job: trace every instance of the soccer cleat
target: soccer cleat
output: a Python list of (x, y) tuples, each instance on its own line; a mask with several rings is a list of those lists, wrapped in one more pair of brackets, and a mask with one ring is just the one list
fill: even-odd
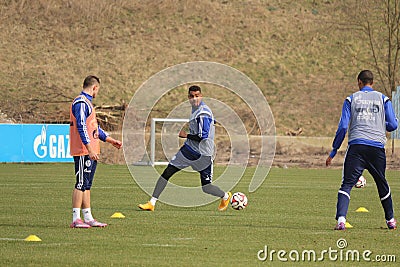
[(397, 228), (397, 221), (395, 220), (391, 222), (389, 221), (386, 222), (387, 224), (388, 229), (391, 230), (396, 230)]
[(98, 222), (98, 221), (94, 219), (94, 220), (86, 222), (84, 222), (92, 227), (105, 227), (109, 224)]
[(342, 230), (342, 231), (346, 230), (345, 223), (341, 222), (342, 223), (338, 223), (335, 227), (334, 230)]
[(70, 227), (73, 228), (90, 228), (91, 226), (89, 224), (85, 223), (80, 219), (76, 219), (75, 221), (71, 223)]
[(150, 201), (145, 204), (139, 204), (138, 206), (141, 210), (148, 211), (154, 211), (155, 207), (155, 206), (150, 203)]
[(218, 207), (218, 210), (221, 211), (225, 211), (227, 208), (229, 204), (232, 197), (232, 193), (230, 192), (228, 192), (229, 197), (228, 198), (227, 200), (221, 199), (221, 201)]

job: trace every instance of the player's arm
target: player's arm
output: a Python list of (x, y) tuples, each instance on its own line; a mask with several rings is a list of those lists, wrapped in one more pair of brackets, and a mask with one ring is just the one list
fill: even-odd
[(108, 133), (103, 130), (99, 125), (98, 127), (98, 132), (99, 138), (101, 141), (106, 142), (106, 140), (109, 135)]
[(187, 137), (185, 138), (199, 142), (203, 139), (197, 135), (193, 134), (187, 134)]
[(101, 141), (106, 142), (111, 144), (118, 149), (120, 149), (122, 146), (122, 142), (113, 138), (99, 126), (98, 125), (99, 138)]
[(178, 134), (180, 138), (185, 138), (193, 140), (199, 142), (202, 140), (198, 135), (194, 134), (189, 134), (184, 130), (180, 130), (179, 134)]
[(344, 102), (342, 109), (342, 113), (335, 136), (332, 146), (332, 150), (329, 155), (326, 161), (326, 165), (328, 166), (330, 165), (332, 160), (335, 156), (337, 153), (337, 151), (340, 147), (345, 137), (350, 119), (351, 112), (350, 107), (350, 100), (346, 99)]
[(214, 122), (213, 118), (207, 114), (205, 114), (196, 119), (199, 126), (200, 132), (199, 131), (198, 136), (201, 140), (208, 139), (211, 127), (211, 126)]
[(391, 101), (390, 102), (389, 98), (385, 97), (384, 101), (385, 115), (386, 130), (389, 132), (396, 130), (398, 126), (398, 118), (397, 120)]

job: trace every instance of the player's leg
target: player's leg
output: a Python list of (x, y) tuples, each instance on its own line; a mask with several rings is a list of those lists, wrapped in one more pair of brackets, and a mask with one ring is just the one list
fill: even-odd
[(174, 174), (180, 170), (180, 169), (176, 167), (173, 165), (169, 164), (158, 179), (157, 181), (151, 198), (147, 203), (138, 205), (139, 208), (146, 211), (154, 211), (155, 207), (155, 205), (159, 197), (165, 188), (168, 182), (168, 181), (173, 175)]
[(72, 197), (72, 205), (73, 215), (72, 224), (69, 226), (72, 228), (89, 228), (90, 226), (81, 220), (80, 213), (83, 201), (85, 188), (86, 187), (86, 183), (84, 175), (84, 162), (85, 156), (74, 156), (75, 170), (76, 181), (73, 192)]
[(78, 220), (76, 219), (81, 219), (80, 214), (83, 198), (83, 193), (81, 190), (74, 188), (72, 196), (73, 221)]
[(384, 210), (386, 222), (389, 229), (397, 229), (396, 221), (394, 218), (393, 204), (392, 199), (390, 188), (385, 176), (386, 164), (386, 157), (384, 148), (371, 148), (372, 152), (368, 154), (368, 162), (367, 169), (372, 176), (376, 184), (381, 202), (382, 206)]
[(95, 173), (97, 166), (97, 161), (92, 160), (87, 156), (85, 159), (85, 165), (84, 174), (87, 181), (85, 188), (86, 189), (84, 193), (83, 198), (82, 209), (88, 209), (88, 213), (87, 211), (86, 214), (90, 213), (91, 203), (91, 189), (93, 182)]
[(218, 210), (222, 211), (226, 210), (229, 204), (230, 199), (232, 195), (231, 192), (225, 192), (222, 190), (217, 186), (213, 184), (212, 185), (213, 169), (213, 164), (211, 160), (209, 161), (211, 162), (208, 166), (208, 167), (204, 169), (199, 171), (202, 187), (202, 191), (205, 193), (221, 198), (221, 201), (219, 205)]
[(181, 170), (170, 163), (165, 170), (163, 172), (159, 178), (154, 189), (152, 196), (153, 198), (158, 199), (161, 194), (165, 188), (167, 184), (169, 179), (177, 172)]
[(84, 168), (85, 177), (87, 178), (86, 189), (83, 195), (82, 211), (84, 218), (85, 223), (93, 227), (106, 227), (107, 225), (106, 223), (102, 223), (97, 221), (93, 216), (91, 210), (91, 188), (93, 183), (96, 170), (97, 166), (97, 161), (95, 160), (91, 160), (88, 156), (85, 160), (85, 170)]
[(365, 162), (362, 155), (362, 147), (359, 145), (352, 145), (348, 147), (345, 158), (343, 168), (343, 174), (341, 186), (338, 192), (337, 202), (336, 217), (338, 222), (335, 228), (337, 230), (344, 230), (345, 228), (346, 217), (350, 201), (350, 193), (355, 184), (365, 168)]
[(146, 211), (154, 211), (156, 202), (168, 183), (168, 180), (177, 172), (184, 168), (188, 167), (188, 159), (181, 153), (182, 147), (178, 152), (172, 159), (157, 181), (151, 198), (147, 203), (138, 205), (139, 208)]
[[(84, 179), (85, 183), (84, 184), (85, 190), (83, 194), (82, 209), (83, 210), (89, 210), (90, 213), (91, 201), (90, 196), (91, 196), (90, 192), (93, 181), (94, 175), (96, 169), (97, 161), (95, 161), (91, 160), (89, 156), (87, 154), (84, 158), (84, 167), (83, 171)], [(85, 212), (84, 215), (85, 217)]]

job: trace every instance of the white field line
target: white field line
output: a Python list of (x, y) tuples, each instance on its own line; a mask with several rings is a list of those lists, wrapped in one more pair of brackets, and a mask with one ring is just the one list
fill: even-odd
[(172, 238), (172, 240), (193, 240), (196, 238), (186, 237), (187, 238), (183, 237), (181, 238)]
[(24, 241), (25, 239), (10, 238), (0, 238), (0, 241)]
[[(44, 246), (48, 247), (57, 246), (74, 245), (74, 243), (44, 243), (46, 244), (39, 242), (29, 242), (30, 243), (37, 243), (37, 246)], [(24, 241), (28, 242), (28, 241), (24, 240), (26, 239), (12, 238), (0, 238), (0, 241)]]
[[(143, 246), (156, 247), (187, 247), (187, 245), (179, 244), (169, 244), (151, 243), (145, 243), (141, 245)], [(193, 240), (196, 238), (186, 237), (179, 237), (177, 238), (172, 238), (172, 240), (179, 241)]]
[(144, 243), (146, 244), (142, 244), (142, 246), (157, 247), (185, 247), (182, 245), (166, 244), (149, 243), (148, 243)]

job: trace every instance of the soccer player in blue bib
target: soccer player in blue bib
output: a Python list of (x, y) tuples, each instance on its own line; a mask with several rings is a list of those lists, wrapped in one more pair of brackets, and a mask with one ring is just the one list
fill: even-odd
[(392, 199), (389, 185), (385, 177), (386, 161), (385, 149), (386, 137), (386, 131), (390, 132), (396, 130), (398, 126), (398, 121), (395, 115), (391, 102), (388, 97), (379, 92), (373, 90), (373, 73), (368, 70), (362, 70), (357, 77), (359, 91), (346, 98), (343, 105), (341, 117), (335, 137), (332, 145), (333, 149), (326, 160), (326, 165), (329, 166), (341, 145), (348, 129), (348, 145), (344, 161), (342, 183), (338, 193), (336, 217), (337, 223), (335, 230), (345, 230), (346, 216), (350, 200), (350, 193), (354, 185), (356, 184), (364, 169), (367, 169), (374, 179), (385, 215), (386, 222), (388, 229), (396, 229), (397, 227), (394, 217)]
[(212, 184), (214, 144), (214, 136), (215, 132), (214, 119), (211, 109), (202, 101), (202, 94), (201, 89), (198, 85), (189, 86), (188, 93), (188, 98), (192, 107), (192, 111), (189, 122), (189, 134), (182, 130), (178, 133), (180, 138), (186, 138), (184, 144), (172, 159), (164, 171), (159, 178), (154, 189), (152, 196), (149, 202), (138, 205), (140, 209), (148, 211), (154, 211), (156, 202), (173, 174), (189, 166), (199, 172), (203, 192), (222, 198), (217, 210), (223, 211), (227, 209), (231, 196), (231, 192), (224, 192), (218, 187)]

